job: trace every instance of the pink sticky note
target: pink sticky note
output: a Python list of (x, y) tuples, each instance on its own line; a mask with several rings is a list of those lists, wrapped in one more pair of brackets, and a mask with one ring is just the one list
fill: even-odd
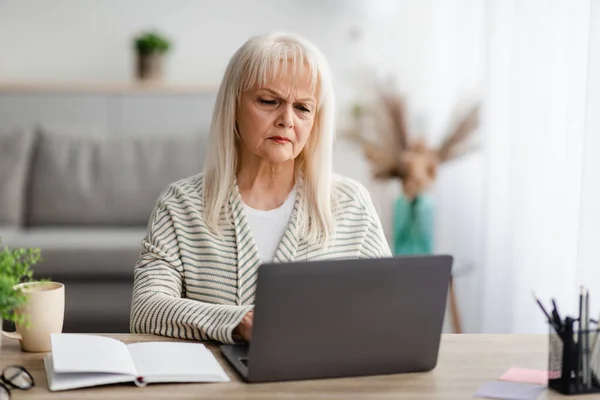
[(508, 381), (525, 383), (529, 383), (541, 385), (547, 385), (548, 381), (548, 371), (544, 370), (533, 369), (515, 368), (511, 368), (505, 372), (499, 379), (503, 381)]

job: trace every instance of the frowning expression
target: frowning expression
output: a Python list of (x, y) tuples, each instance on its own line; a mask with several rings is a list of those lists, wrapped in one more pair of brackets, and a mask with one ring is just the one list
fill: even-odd
[(237, 127), (242, 143), (242, 151), (251, 153), (271, 163), (283, 163), (295, 159), (305, 146), (314, 125), (317, 104), (308, 68), (301, 69), (295, 76), (291, 67), (280, 71), (276, 78), (264, 86), (256, 87), (242, 93), (236, 116)]

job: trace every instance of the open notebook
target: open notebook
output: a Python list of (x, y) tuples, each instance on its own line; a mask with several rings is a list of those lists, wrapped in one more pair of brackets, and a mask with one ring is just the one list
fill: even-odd
[(49, 390), (56, 391), (127, 382), (132, 382), (141, 387), (148, 383), (171, 382), (228, 382), (229, 378), (211, 352), (202, 343), (184, 342), (149, 342), (135, 343), (127, 345), (118, 340), (97, 335), (75, 334), (51, 334), (52, 351), (44, 358)]

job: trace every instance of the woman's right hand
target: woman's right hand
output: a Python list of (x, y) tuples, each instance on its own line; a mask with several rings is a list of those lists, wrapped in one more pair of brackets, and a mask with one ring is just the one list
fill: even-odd
[(253, 323), (253, 309), (245, 315), (239, 324), (236, 328), (236, 332), (245, 340), (249, 342), (251, 340), (251, 336)]

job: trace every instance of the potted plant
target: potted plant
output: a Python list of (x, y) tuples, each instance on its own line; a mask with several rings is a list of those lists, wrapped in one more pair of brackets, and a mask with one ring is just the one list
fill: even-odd
[(15, 289), (15, 285), (33, 280), (33, 273), (31, 266), (37, 263), (41, 258), (41, 250), (36, 248), (26, 249), (20, 248), (11, 250), (5, 246), (0, 252), (0, 328), (4, 320), (27, 325), (24, 315), (19, 314), (14, 312), (28, 299), (22, 291)]
[(170, 40), (160, 33), (155, 31), (148, 31), (142, 33), (135, 37), (134, 44), (136, 52), (136, 70), (137, 78), (143, 80), (158, 80), (163, 77), (164, 67), (163, 68), (165, 55), (169, 50), (171, 46)]

